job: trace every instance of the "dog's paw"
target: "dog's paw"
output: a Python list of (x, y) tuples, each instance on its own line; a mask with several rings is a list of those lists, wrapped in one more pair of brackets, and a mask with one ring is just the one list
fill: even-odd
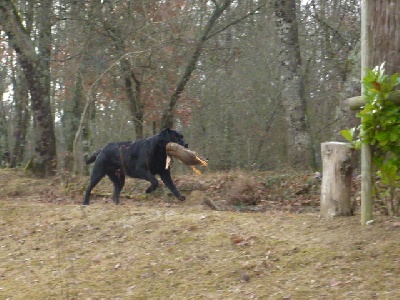
[(181, 201), (185, 201), (186, 199), (186, 197), (181, 195), (181, 197), (180, 195), (178, 199)]

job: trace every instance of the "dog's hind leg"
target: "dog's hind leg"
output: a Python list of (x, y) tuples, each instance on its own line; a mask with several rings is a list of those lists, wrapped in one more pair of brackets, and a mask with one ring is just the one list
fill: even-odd
[(113, 200), (115, 204), (119, 204), (119, 199), (120, 193), (124, 186), (125, 182), (125, 175), (119, 170), (118, 169), (117, 173), (111, 173), (107, 174), (111, 181), (113, 182), (114, 188)]
[(104, 173), (100, 172), (95, 172), (95, 167), (92, 172), (92, 174), (90, 178), (90, 183), (86, 190), (85, 196), (84, 200), (83, 205), (89, 205), (90, 199), (90, 194), (92, 190), (99, 182), (105, 175)]

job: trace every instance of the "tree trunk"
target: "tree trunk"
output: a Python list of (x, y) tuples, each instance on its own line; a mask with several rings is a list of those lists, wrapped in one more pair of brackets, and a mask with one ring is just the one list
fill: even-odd
[(128, 57), (121, 60), (121, 64), (125, 86), (125, 92), (127, 97), (132, 118), (135, 125), (135, 139), (143, 138), (144, 134), (144, 130), (143, 123), (144, 119), (143, 112), (143, 106), (140, 95), (141, 93), (141, 86), (140, 82), (135, 75)]
[(300, 50), (298, 36), (298, 29), (296, 21), (296, 4), (295, 0), (275, 0), (275, 9), (276, 25), (279, 38), (281, 41), (281, 50), (279, 59), (281, 64), (281, 78), (283, 82), (283, 88), (282, 92), (283, 102), (286, 114), (288, 146), (288, 157), (290, 165), (297, 169), (311, 168), (314, 165), (311, 138), (306, 111), (306, 104), (304, 90), (304, 81), (301, 72), (301, 63)]
[(15, 113), (14, 144), (13, 148), (11, 152), (10, 161), (10, 167), (13, 168), (21, 163), (24, 157), (26, 140), (26, 136), (28, 128), (29, 122), (30, 117), (28, 108), (29, 106), (29, 94), (26, 80), (24, 75), (18, 66), (15, 69), (12, 79), (14, 93)]
[(367, 11), (368, 24), (366, 26), (369, 33), (369, 55), (367, 68), (372, 68), (385, 62), (386, 62), (385, 68), (386, 74), (390, 75), (400, 72), (400, 36), (399, 32), (400, 22), (400, 1), (396, 0), (368, 0)]
[[(90, 166), (86, 165), (83, 160), (89, 157), (92, 152), (93, 148), (93, 138), (92, 134), (93, 130), (93, 124), (95, 124), (96, 112), (96, 107), (93, 103), (89, 108), (88, 117), (85, 122), (82, 128), (82, 133), (81, 135), (83, 156), (78, 158), (74, 155), (74, 162), (76, 161), (79, 165), (83, 166), (83, 175), (90, 175)], [(77, 167), (73, 168), (75, 175), (79, 171)], [(87, 94), (84, 98), (86, 102)], [(92, 95), (93, 99), (96, 96)], [(74, 146), (73, 148), (73, 154), (74, 152)], [(79, 127), (77, 131), (79, 131)], [(81, 170), (82, 172), (82, 167)]]
[(321, 215), (326, 218), (330, 218), (341, 215), (349, 216), (353, 214), (353, 208), (351, 200), (351, 188), (353, 165), (353, 149), (351, 148), (349, 143), (331, 142), (327, 142), (321, 144), (321, 149), (323, 169), (323, 175), (321, 189)]
[(7, 123), (7, 119), (6, 117), (7, 113), (4, 106), (4, 101), (3, 97), (6, 90), (6, 84), (5, 80), (7, 72), (5, 67), (0, 67), (0, 167), (6, 166), (8, 164), (9, 150), (8, 130)]
[(73, 171), (73, 145), (75, 134), (78, 129), (81, 114), (83, 110), (83, 106), (85, 102), (85, 95), (83, 90), (82, 75), (79, 70), (78, 70), (75, 76), (71, 99), (65, 102), (64, 111), (62, 119), (66, 150), (64, 157), (64, 168), (69, 171)]
[(34, 129), (35, 137), (35, 156), (31, 161), (31, 170), (38, 176), (46, 176), (55, 174), (56, 154), (56, 145), (54, 127), (54, 123), (51, 111), (50, 100), (50, 62), (51, 40), (51, 0), (45, 0), (41, 2), (37, 25), (38, 33), (37, 46), (33, 43), (26, 29), (23, 25), (22, 20), (13, 2), (9, 0), (0, 0), (0, 23), (7, 35), (10, 44), (18, 54), (27, 82), (31, 98), (31, 106), (33, 114), (35, 127)]

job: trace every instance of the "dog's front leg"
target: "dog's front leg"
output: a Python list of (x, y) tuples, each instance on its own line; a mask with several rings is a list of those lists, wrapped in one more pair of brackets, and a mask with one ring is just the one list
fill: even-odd
[(176, 187), (175, 186), (171, 177), (170, 170), (166, 170), (161, 173), (160, 172), (160, 177), (164, 183), (170, 190), (175, 196), (177, 198), (182, 201), (186, 200), (186, 197), (180, 194)]

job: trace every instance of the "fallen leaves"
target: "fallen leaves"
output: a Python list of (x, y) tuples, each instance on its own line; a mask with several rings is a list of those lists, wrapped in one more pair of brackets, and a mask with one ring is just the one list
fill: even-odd
[(230, 238), (232, 245), (239, 246), (248, 246), (253, 245), (256, 241), (256, 236), (245, 236), (236, 234), (232, 234), (230, 237)]

